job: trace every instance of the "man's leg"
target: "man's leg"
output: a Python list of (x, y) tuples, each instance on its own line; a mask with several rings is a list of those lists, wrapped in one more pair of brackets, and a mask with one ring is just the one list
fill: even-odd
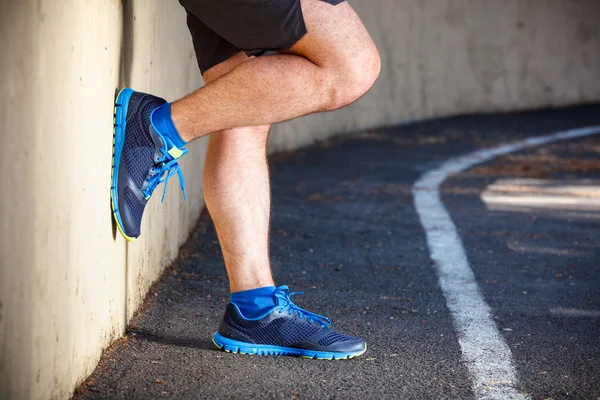
[[(297, 42), (283, 54), (252, 59), (242, 63), (187, 97), (172, 104), (159, 97), (125, 88), (118, 96), (115, 104), (113, 166), (111, 193), (112, 206), (117, 225), (127, 240), (133, 240), (139, 236), (144, 209), (157, 186), (177, 174), (185, 197), (185, 185), (177, 160), (187, 153), (186, 142), (209, 133), (246, 126), (262, 126), (314, 112), (339, 108), (359, 98), (371, 87), (379, 72), (380, 64), (378, 53), (368, 33), (350, 6), (344, 2), (335, 6), (320, 0), (287, 0), (284, 5), (295, 5), (296, 18), (305, 25), (308, 33), (297, 31), (291, 38)], [(209, 17), (206, 24), (188, 11), (188, 19), (197, 29), (192, 32), (198, 40), (194, 42), (196, 51), (202, 54), (203, 44), (208, 44), (206, 58), (199, 57), (199, 63), (209, 67), (211, 61), (226, 54), (225, 60), (235, 54), (236, 45), (212, 30), (209, 23), (218, 23)], [(246, 5), (246, 13), (250, 13), (250, 25), (260, 24), (264, 15), (256, 11), (255, 5), (262, 5), (263, 12), (277, 6), (279, 0), (239, 0), (223, 3), (206, 0), (195, 0), (190, 2), (203, 6), (202, 10), (210, 10), (216, 3), (230, 7)], [(241, 19), (240, 8), (231, 8), (232, 16), (227, 22), (230, 26)], [(231, 29), (240, 41), (243, 29)], [(257, 48), (264, 48), (260, 42), (256, 42)], [(286, 13), (275, 18), (286, 18)]]
[(380, 63), (378, 52), (369, 34), (352, 8), (346, 2), (333, 6), (319, 0), (302, 0), (302, 10), (308, 33), (289, 49), (288, 54), (260, 57), (241, 64), (228, 73), (183, 99), (173, 103), (171, 113), (174, 124), (184, 141), (188, 141), (215, 131), (243, 126), (255, 126), (279, 122), (315, 112), (331, 110), (345, 106), (362, 96), (373, 84), (379, 73)]
[[(379, 71), (379, 59), (370, 38), (349, 6), (342, 4), (334, 17), (327, 15), (337, 8), (315, 0), (304, 0), (304, 11), (309, 32), (288, 51), (292, 54), (265, 57), (266, 63), (249, 60), (242, 54), (235, 54), (236, 46), (197, 19), (189, 19), (203, 31), (194, 30), (196, 51), (204, 41), (215, 45), (205, 58), (199, 57), (199, 66), (210, 66), (215, 59), (226, 60), (204, 74), (209, 84), (179, 104), (188, 112), (188, 121), (208, 119), (212, 124), (190, 125), (201, 134), (216, 131), (210, 142), (205, 173), (205, 194), (221, 243), (233, 292), (213, 341), (218, 347), (231, 352), (272, 355), (292, 355), (310, 358), (343, 359), (358, 356), (366, 351), (365, 340), (333, 331), (327, 318), (303, 309), (293, 303), (287, 286), (273, 287), (269, 267), (268, 240), (270, 197), (265, 147), (269, 123), (315, 111), (336, 108), (355, 100), (369, 88)], [(186, 153), (186, 136), (181, 137), (171, 117), (177, 115), (177, 107), (156, 96), (125, 89), (119, 95), (115, 104), (112, 206), (120, 229), (129, 241), (139, 236), (142, 215), (148, 200), (158, 185), (176, 174), (180, 177), (182, 190), (185, 184), (177, 160)], [(255, 8), (249, 8), (253, 22), (261, 22)], [(261, 0), (262, 6), (275, 5), (277, 0)], [(210, 7), (216, 3), (197, 0), (199, 5)], [(283, 45), (271, 48), (287, 48)], [(288, 5), (299, 6), (291, 1)]]
[[(230, 282), (231, 296), (222, 320), (213, 337), (214, 343), (220, 348), (230, 352), (270, 355), (294, 355), (309, 358), (341, 359), (352, 358), (366, 352), (366, 344), (362, 339), (342, 334), (332, 330), (328, 319), (300, 308), (291, 302), (290, 293), (286, 286), (275, 288), (270, 270), (268, 242), (270, 209), (270, 195), (266, 148), (269, 126), (257, 126), (225, 130), (211, 134), (204, 172), (204, 191), (206, 202), (216, 228), (223, 253)], [(239, 53), (204, 73), (205, 81), (209, 84), (242, 63), (250, 61), (244, 53)]]
[[(203, 184), (205, 201), (216, 228), (222, 250), (229, 279), (231, 292), (239, 292), (273, 285), (270, 267), (268, 243), (270, 210), (270, 192), (269, 175), (266, 154), (266, 148), (269, 126), (256, 126), (214, 132), (210, 135), (209, 146), (205, 163)], [(238, 53), (226, 61), (204, 72), (205, 83), (209, 84), (241, 64), (250, 60), (244, 53)]]

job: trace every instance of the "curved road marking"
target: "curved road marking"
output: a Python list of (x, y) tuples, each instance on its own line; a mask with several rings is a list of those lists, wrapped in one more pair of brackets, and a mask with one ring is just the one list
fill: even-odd
[(529, 138), (494, 148), (481, 150), (446, 161), (439, 167), (423, 174), (413, 187), (412, 191), (416, 210), (425, 232), (428, 245), (438, 278), (438, 282), (452, 316), (462, 353), (462, 357), (470, 372), (475, 394), (478, 399), (524, 399), (529, 398), (517, 389), (517, 379), (510, 349), (499, 332), (493, 319), (489, 305), (485, 302), (472, 270), (469, 265), (461, 239), (449, 214), (441, 200), (439, 189), (441, 185), (449, 176), (466, 170), (476, 165), (516, 151), (557, 141), (577, 138), (600, 133), (600, 126), (564, 131), (549, 135)]

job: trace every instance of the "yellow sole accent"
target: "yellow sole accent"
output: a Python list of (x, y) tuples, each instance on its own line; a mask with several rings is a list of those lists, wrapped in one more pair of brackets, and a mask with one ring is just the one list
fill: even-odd
[[(132, 242), (136, 240), (136, 238), (133, 238), (126, 235), (123, 231), (118, 223), (116, 224), (119, 231), (123, 237), (127, 242)], [(116, 220), (116, 212), (113, 211), (113, 215)]]

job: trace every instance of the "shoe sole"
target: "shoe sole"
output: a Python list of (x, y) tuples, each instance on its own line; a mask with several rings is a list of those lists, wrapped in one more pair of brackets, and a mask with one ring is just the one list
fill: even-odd
[(330, 360), (334, 360), (351, 359), (359, 356), (365, 353), (367, 346), (360, 352), (326, 352), (314, 351), (285, 347), (269, 345), (262, 345), (238, 341), (226, 338), (216, 332), (213, 337), (213, 343), (220, 349), (226, 352), (244, 354), (267, 356), (293, 356), (307, 359)]
[(113, 124), (113, 152), (111, 178), (111, 204), (114, 218), (121, 234), (129, 243), (136, 239), (125, 234), (118, 206), (118, 172), (124, 140), (126, 127), (127, 109), (130, 98), (134, 91), (128, 88), (124, 88), (119, 93), (115, 102)]

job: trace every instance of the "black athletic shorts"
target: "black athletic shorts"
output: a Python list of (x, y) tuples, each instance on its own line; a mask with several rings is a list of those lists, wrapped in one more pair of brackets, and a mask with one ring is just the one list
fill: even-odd
[[(307, 33), (301, 9), (300, 0), (179, 0), (187, 12), (187, 23), (191, 33), (199, 67), (202, 73), (243, 50), (247, 54), (257, 56), (269, 51), (284, 50), (289, 48)], [(321, 0), (336, 6), (344, 0)]]

